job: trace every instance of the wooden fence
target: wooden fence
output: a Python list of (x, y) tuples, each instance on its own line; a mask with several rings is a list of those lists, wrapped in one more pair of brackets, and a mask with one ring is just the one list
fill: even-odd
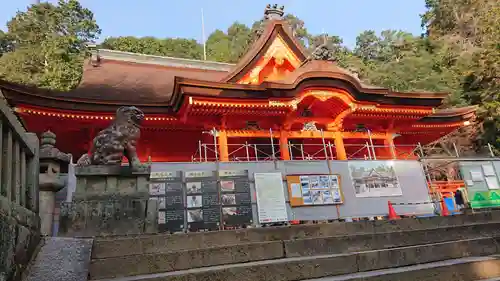
[[(0, 90), (0, 194), (0, 208), (10, 213), (12, 206), (21, 206), (34, 212), (38, 213), (39, 204), (38, 199), (39, 158), (39, 142), (37, 136), (32, 133), (27, 133), (19, 120), (7, 103)], [(9, 211), (5, 209), (6, 205), (11, 206)]]

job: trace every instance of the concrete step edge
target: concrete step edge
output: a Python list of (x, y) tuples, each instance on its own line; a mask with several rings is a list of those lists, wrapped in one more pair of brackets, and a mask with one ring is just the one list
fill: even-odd
[[(445, 229), (451, 229), (449, 230), (473, 227), (478, 227), (498, 224), (500, 226), (500, 221), (494, 221), (496, 222), (482, 223), (476, 223), (461, 225), (445, 226), (425, 229), (411, 230), (405, 230), (393, 231), (370, 233), (362, 233), (351, 235), (316, 236), (312, 237), (307, 237), (295, 239), (279, 240), (271, 240), (259, 241), (243, 242), (235, 244), (231, 244), (210, 246), (194, 249), (182, 249), (176, 250), (162, 249), (158, 251), (144, 251), (140, 253), (135, 253), (133, 252), (128, 254), (92, 256), (92, 261), (101, 260), (122, 258), (132, 256), (153, 255), (157, 255), (177, 253), (184, 253), (192, 251), (205, 250), (213, 250), (222, 248), (243, 246), (246, 245), (256, 245), (279, 241), (283, 242), (300, 240), (301, 241), (320, 239), (328, 239), (359, 236), (360, 237), (364, 236), (385, 235), (393, 233), (408, 233), (416, 231), (437, 231)], [(94, 253), (99, 246), (94, 245)], [(140, 241), (136, 242), (140, 244)], [(439, 242), (445, 242), (444, 240)]]
[[(202, 236), (207, 234), (220, 233), (235, 233), (249, 231), (255, 231), (255, 230), (264, 232), (271, 231), (271, 229), (298, 228), (303, 227), (312, 228), (319, 225), (351, 224), (359, 222), (334, 222), (332, 223), (321, 224), (301, 225), (278, 226), (270, 227), (255, 227), (243, 229), (202, 232), (178, 233), (174, 234), (164, 233), (153, 233), (130, 235), (119, 235), (99, 236), (91, 237), (97, 242), (117, 241), (124, 240), (136, 240), (163, 237), (192, 235), (193, 236)], [(472, 222), (451, 224), (447, 225), (442, 225), (436, 227), (449, 227), (466, 225), (473, 224), (479, 224), (500, 223), (500, 218), (495, 218), (492, 220), (481, 220)], [(401, 220), (419, 220), (414, 218), (405, 218)], [(448, 217), (462, 217), (467, 215), (460, 214), (462, 215), (450, 216)], [(396, 226), (400, 220), (396, 220), (391, 222), (395, 224)], [(434, 227), (430, 228), (419, 228), (422, 229), (433, 229)], [(73, 237), (76, 238), (89, 238), (87, 237)], [(365, 232), (368, 233), (377, 233), (375, 232)], [(500, 215), (500, 211), (498, 211), (499, 216)]]
[[(335, 276), (312, 279), (302, 280), (305, 281), (345, 281), (352, 280), (360, 278), (366, 278), (398, 273), (408, 272), (409, 274), (413, 271), (428, 269), (432, 269), (441, 267), (445, 267), (468, 263), (472, 263), (485, 261), (498, 260), (498, 255), (490, 255), (492, 256), (478, 257), (468, 257), (456, 259), (451, 259), (442, 261), (426, 263), (408, 266), (385, 269), (354, 273), (352, 274)], [(491, 279), (476, 280), (479, 281), (493, 281), (500, 280), (500, 278), (495, 278)]]
[[(139, 275), (123, 277), (100, 279), (91, 279), (94, 281), (138, 281), (155, 280), (162, 277), (169, 277), (180, 276), (193, 273), (198, 273), (222, 270), (236, 268), (258, 266), (276, 264), (280, 263), (284, 264), (297, 261), (305, 261), (316, 260), (334, 257), (344, 257), (355, 256), (361, 254), (369, 253), (394, 251), (406, 249), (417, 248), (427, 246), (441, 245), (457, 243), (469, 241), (474, 241), (494, 239), (493, 237), (482, 237), (480, 238), (475, 238), (450, 241), (409, 246), (375, 250), (355, 252), (340, 254), (292, 257), (268, 260), (256, 261), (242, 263), (211, 266), (205, 267), (174, 271), (160, 273)], [(431, 262), (427, 264), (434, 264), (440, 262)], [(487, 256), (491, 259), (494, 259), (494, 256)], [(453, 259), (457, 261), (462, 259)], [(376, 269), (372, 272), (378, 271)], [(417, 264), (412, 266), (418, 266)], [(394, 268), (395, 271), (398, 268)]]

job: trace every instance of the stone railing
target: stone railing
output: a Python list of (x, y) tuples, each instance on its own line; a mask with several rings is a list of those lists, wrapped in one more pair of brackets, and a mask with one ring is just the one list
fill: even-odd
[(0, 280), (14, 280), (18, 279), (22, 271), (28, 263), (34, 250), (40, 241), (40, 220), (38, 214), (39, 148), (38, 138), (35, 134), (27, 133), (0, 93), (0, 215)]

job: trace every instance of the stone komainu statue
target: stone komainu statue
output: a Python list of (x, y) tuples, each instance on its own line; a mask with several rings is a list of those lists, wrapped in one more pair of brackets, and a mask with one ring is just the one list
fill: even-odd
[(144, 112), (133, 106), (125, 106), (119, 108), (116, 112), (115, 120), (109, 127), (99, 132), (97, 136), (94, 138), (92, 147), (90, 153), (82, 155), (76, 164), (80, 166), (93, 165), (117, 165), (121, 163), (124, 156), (128, 159), (130, 167), (136, 167), (141, 164), (138, 158), (136, 148), (137, 141), (140, 137), (140, 126), (144, 118)]

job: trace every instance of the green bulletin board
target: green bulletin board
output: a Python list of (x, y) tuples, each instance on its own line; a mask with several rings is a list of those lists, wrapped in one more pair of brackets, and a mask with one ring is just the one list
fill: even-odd
[(484, 208), (499, 207), (500, 205), (500, 191), (496, 190), (493, 190), (489, 191), (483, 191), (473, 192), (473, 194), (469, 194), (470, 203), (472, 208)]
[(477, 161), (460, 161), (459, 164), (461, 175), (466, 185), (470, 206), (475, 209), (482, 208), (487, 208), (500, 207), (500, 161), (496, 160), (489, 161), (485, 160), (481, 160)]

